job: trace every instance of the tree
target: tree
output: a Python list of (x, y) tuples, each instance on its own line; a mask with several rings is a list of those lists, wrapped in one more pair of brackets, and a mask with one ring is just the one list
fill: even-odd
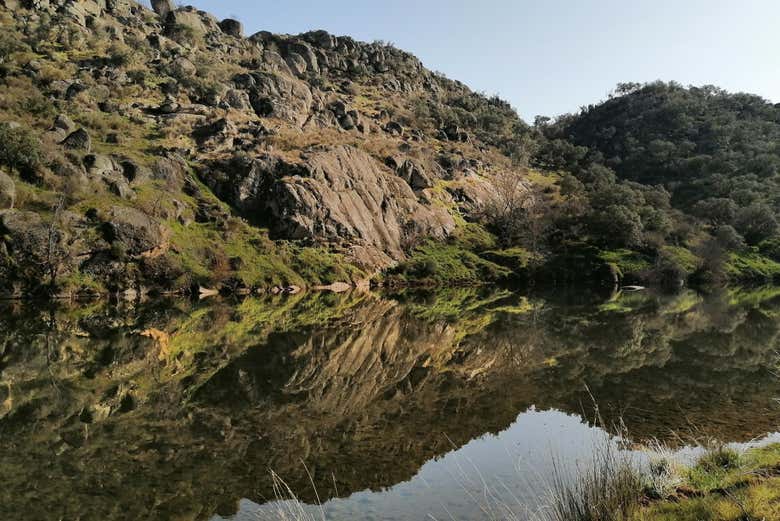
[(491, 180), (492, 188), (492, 195), (482, 204), (481, 215), (486, 224), (495, 231), (504, 246), (523, 244), (533, 251), (538, 251), (546, 231), (550, 224), (549, 215), (545, 206), (540, 199), (526, 184), (520, 174), (516, 172), (504, 172), (494, 176)]
[(692, 210), (693, 214), (708, 221), (713, 225), (725, 225), (733, 223), (738, 210), (736, 203), (732, 199), (726, 198), (708, 198), (695, 204)]
[(741, 237), (735, 228), (729, 225), (722, 225), (715, 230), (713, 235), (718, 244), (726, 251), (737, 251), (743, 249), (745, 246), (745, 242), (742, 236)]
[(0, 124), (0, 165), (5, 165), (18, 171), (25, 176), (28, 176), (34, 172), (40, 161), (41, 155), (40, 144), (37, 138), (29, 131), (20, 127), (13, 127), (8, 124)]
[(643, 241), (643, 226), (639, 215), (631, 209), (622, 205), (612, 205), (597, 211), (590, 218), (589, 227), (592, 233), (603, 242), (613, 247), (623, 247), (632, 248), (641, 246)]
[(778, 222), (771, 208), (763, 204), (754, 204), (739, 210), (736, 216), (735, 223), (735, 227), (744, 237), (748, 244), (755, 245), (775, 235), (778, 230)]

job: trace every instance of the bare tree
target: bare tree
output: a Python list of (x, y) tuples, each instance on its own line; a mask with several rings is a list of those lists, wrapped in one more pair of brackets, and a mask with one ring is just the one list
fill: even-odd
[(549, 226), (549, 215), (540, 196), (531, 189), (524, 181), (522, 175), (516, 172), (503, 172), (494, 176), (491, 180), (492, 193), (481, 206), (481, 217), (497, 234), (501, 243), (505, 246), (521, 244), (536, 252), (540, 249), (542, 241)]
[(49, 287), (53, 289), (56, 285), (58, 277), (67, 259), (67, 252), (62, 243), (61, 220), (65, 202), (65, 197), (62, 193), (53, 207), (53, 217), (46, 229), (45, 238), (41, 257), (38, 262), (44, 274), (47, 278)]

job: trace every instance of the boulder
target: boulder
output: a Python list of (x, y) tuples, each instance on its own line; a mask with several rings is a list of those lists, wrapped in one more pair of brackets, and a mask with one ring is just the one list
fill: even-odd
[(285, 55), (285, 60), (288, 66), (294, 75), (300, 78), (305, 77), (307, 70), (307, 64), (304, 58), (300, 55), (294, 52), (291, 52)]
[(422, 166), (417, 162), (411, 159), (402, 159), (394, 158), (388, 163), (392, 163), (396, 174), (407, 182), (414, 191), (426, 189), (433, 187), (433, 183), (430, 177)]
[(99, 154), (90, 154), (85, 156), (83, 162), (89, 176), (109, 176), (117, 174), (119, 171), (119, 166), (110, 156)]
[(76, 129), (76, 125), (71, 118), (64, 114), (58, 114), (53, 123), (53, 129), (59, 129), (64, 131), (68, 134), (72, 133)]
[(171, 73), (177, 78), (188, 78), (193, 76), (197, 74), (197, 69), (195, 65), (188, 59), (184, 57), (179, 57), (174, 60), (171, 64)]
[(136, 162), (131, 160), (125, 160), (120, 163), (123, 176), (129, 183), (138, 184), (144, 182), (152, 177), (151, 171), (147, 167), (143, 166)]
[(135, 198), (136, 196), (128, 181), (122, 177), (116, 176), (111, 177), (103, 177), (102, 180), (110, 192), (123, 199), (131, 200)]
[(172, 95), (168, 94), (161, 105), (156, 109), (156, 113), (165, 115), (177, 113), (181, 107), (178, 102)]
[(65, 100), (72, 100), (81, 93), (86, 91), (90, 88), (78, 80), (69, 84), (64, 93)]
[(226, 19), (218, 23), (223, 32), (227, 34), (238, 38), (243, 37), (243, 26), (241, 22), (237, 20), (233, 19)]
[(305, 65), (303, 70), (307, 70), (312, 73), (318, 74), (320, 71), (319, 61), (315, 52), (309, 44), (301, 40), (294, 40), (283, 41), (282, 45), (283, 53), (285, 57), (294, 55), (300, 57)]
[(323, 30), (309, 32), (301, 35), (301, 38), (309, 42), (322, 49), (331, 50), (335, 48), (337, 43), (336, 37)]
[(245, 91), (234, 89), (230, 89), (225, 93), (224, 100), (230, 108), (242, 111), (250, 110), (252, 109), (249, 96)]
[(154, 179), (164, 181), (170, 190), (181, 190), (188, 175), (186, 162), (180, 157), (174, 155), (171, 157), (163, 157), (158, 159), (152, 167), (152, 176)]
[(152, 7), (155, 13), (157, 13), (164, 20), (169, 14), (175, 10), (175, 5), (173, 0), (151, 0)]
[(305, 82), (283, 75), (259, 71), (252, 74), (254, 85), (249, 92), (250, 102), (255, 113), (261, 117), (277, 117), (302, 126), (309, 118), (314, 97), (311, 90)]
[(360, 115), (358, 111), (349, 107), (345, 101), (341, 100), (336, 100), (328, 105), (329, 110), (332, 112), (339, 125), (345, 130), (352, 130), (356, 128), (362, 129), (363, 127)]
[(174, 10), (165, 17), (165, 25), (167, 34), (174, 35), (179, 29), (184, 28), (194, 35), (202, 35), (220, 30), (219, 25), (215, 18), (205, 12), (199, 11), (192, 7), (188, 6)]
[(404, 133), (404, 127), (399, 123), (394, 121), (390, 121), (384, 126), (384, 130), (391, 135), (401, 137)]
[(0, 210), (12, 209), (15, 203), (16, 193), (15, 184), (13, 180), (9, 175), (2, 171), (0, 171)]
[(61, 143), (63, 145), (68, 148), (88, 151), (91, 150), (91, 139), (87, 131), (82, 128), (80, 128), (67, 136)]
[(113, 244), (121, 243), (128, 255), (135, 256), (147, 255), (154, 251), (162, 248), (166, 241), (166, 232), (162, 225), (149, 216), (134, 208), (114, 206), (110, 211), (103, 228), (105, 240)]
[(235, 125), (224, 117), (214, 122), (197, 127), (193, 131), (193, 136), (200, 147), (205, 148), (212, 148), (218, 146), (223, 146), (229, 148), (233, 147), (233, 140), (237, 132)]

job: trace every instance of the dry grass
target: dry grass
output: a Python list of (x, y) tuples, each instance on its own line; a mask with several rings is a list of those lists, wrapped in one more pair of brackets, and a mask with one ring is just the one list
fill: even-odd
[(579, 469), (574, 479), (556, 462), (552, 485), (550, 506), (544, 517), (547, 521), (628, 521), (639, 508), (644, 489), (644, 479), (631, 455), (619, 451), (612, 441), (606, 441), (602, 447), (596, 451), (591, 465), (584, 469)]

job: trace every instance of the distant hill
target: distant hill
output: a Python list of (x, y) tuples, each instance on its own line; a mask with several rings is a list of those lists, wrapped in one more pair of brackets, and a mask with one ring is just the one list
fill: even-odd
[(586, 146), (602, 155), (604, 164), (614, 170), (620, 178), (647, 184), (662, 184), (673, 192), (681, 207), (688, 208), (700, 201), (715, 197), (731, 198), (739, 207), (758, 202), (770, 205), (776, 210), (780, 209), (780, 192), (778, 188), (780, 169), (780, 105), (774, 105), (757, 96), (746, 94), (732, 94), (711, 86), (684, 88), (678, 84), (658, 82), (646, 85), (624, 85), (616, 96), (599, 105), (589, 107), (576, 117), (564, 121), (560, 133), (574, 144)]

